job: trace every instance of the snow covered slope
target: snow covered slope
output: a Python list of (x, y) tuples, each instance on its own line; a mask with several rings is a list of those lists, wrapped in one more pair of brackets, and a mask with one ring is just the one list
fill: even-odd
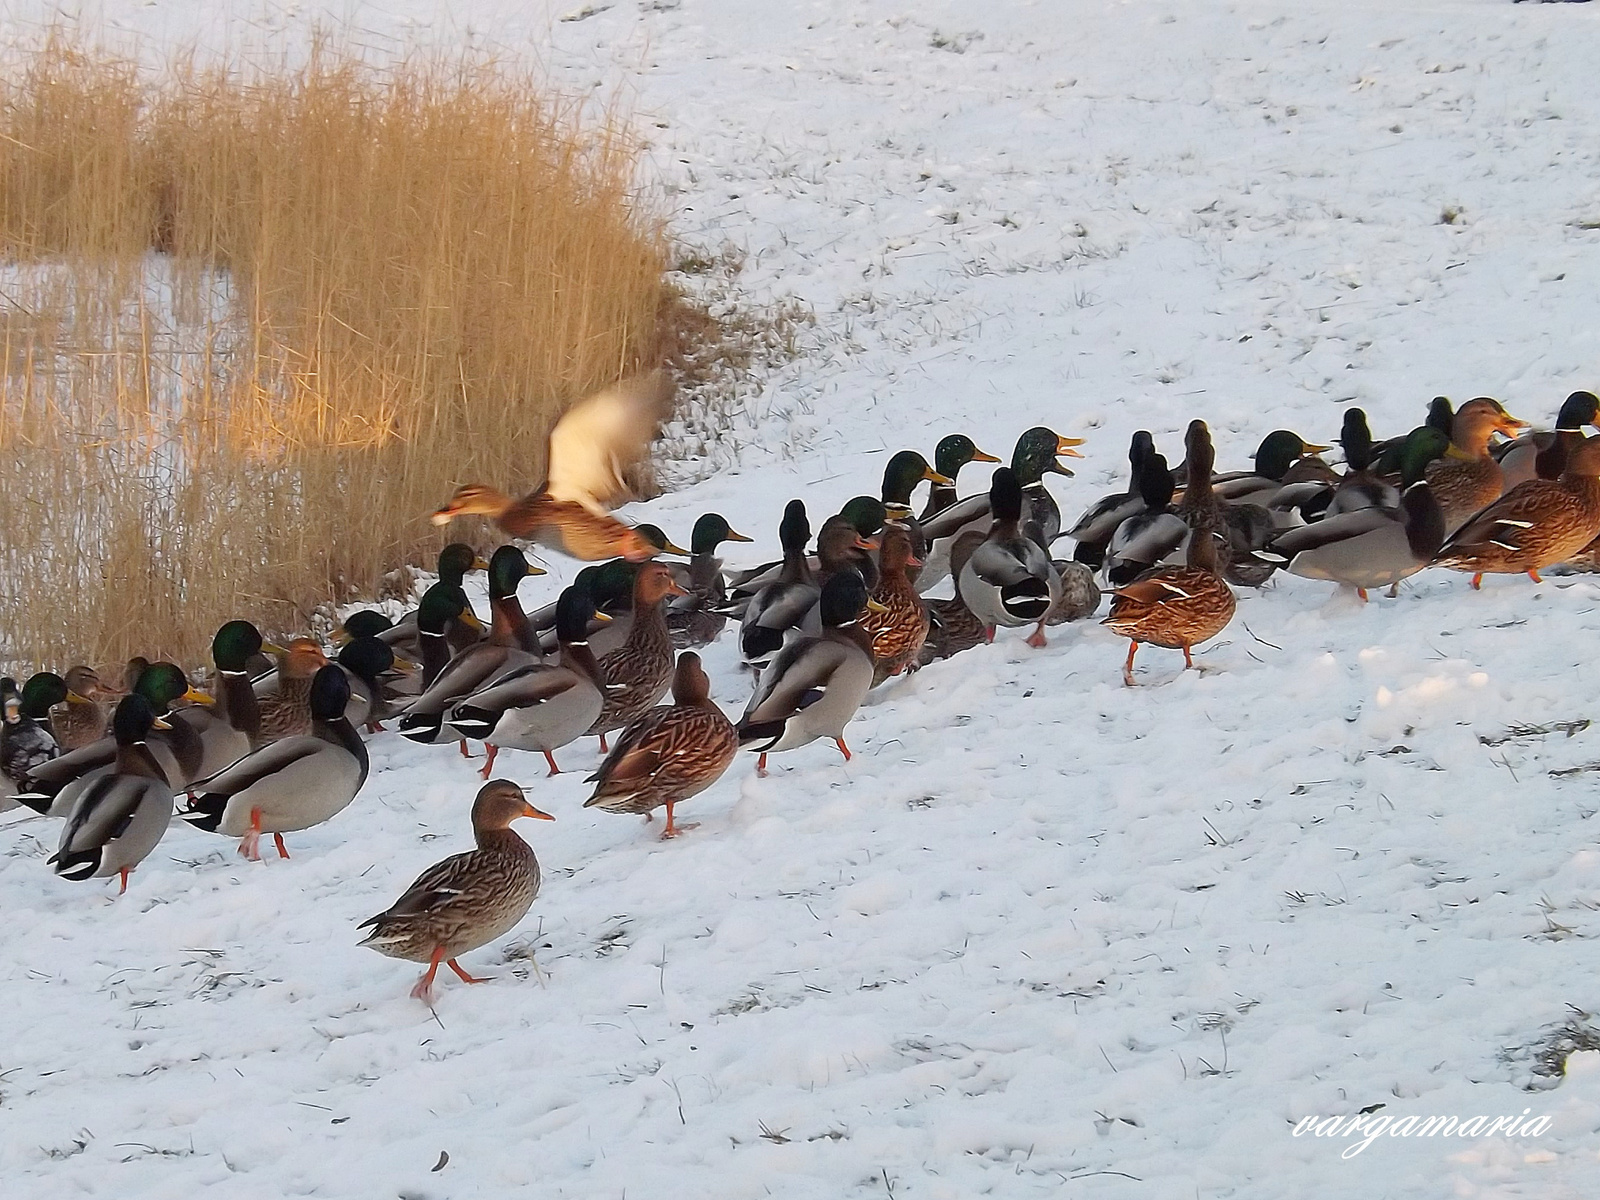
[[(547, 885), (519, 939), (470, 958), (495, 984), (443, 987), (436, 1017), (406, 997), (413, 970), (356, 947), (355, 923), (386, 905), (424, 865), (464, 846), (475, 775), (453, 752), (376, 738), (372, 781), (350, 811), (296, 840), (293, 861), (244, 865), (220, 839), (175, 829), (123, 899), (49, 876), (50, 823), (8, 815), (0, 826), (0, 1175), (7, 1196), (432, 1197), (1157, 1197), (1592, 1197), (1600, 1185), (1600, 1073), (1586, 1068), (1553, 1090), (1526, 1091), (1540, 1031), (1599, 1005), (1600, 851), (1593, 822), (1600, 731), (1527, 732), (1589, 716), (1600, 583), (1585, 577), (1487, 582), (1434, 571), (1364, 608), (1295, 578), (1241, 597), (1238, 619), (1185, 676), (1175, 654), (1141, 655), (1142, 689), (1120, 686), (1121, 642), (1094, 624), (1060, 629), (1040, 653), (1010, 637), (881, 689), (852, 728), (853, 763), (822, 744), (782, 758), (764, 781), (744, 761), (683, 814), (701, 828), (665, 845), (634, 820), (581, 811), (581, 773), (544, 781), (542, 759), (508, 752), (501, 762), (559, 822), (531, 829)], [(1226, 468), (1280, 424), (1327, 441), (1350, 403), (1366, 406), (1381, 434), (1410, 428), (1432, 394), (1501, 396), (1518, 415), (1547, 422), (1567, 390), (1595, 386), (1600, 259), (1599, 11), (1483, 0), (978, 4), (865, 0), (619, 0), (587, 7), (399, 0), (381, 9), (328, 6), (372, 39), (471, 40), (541, 57), (558, 81), (630, 95), (689, 239), (742, 246), (757, 295), (801, 297), (818, 316), (803, 356), (751, 400), (750, 445), (735, 468), (639, 509), (682, 542), (695, 515), (715, 507), (770, 551), (783, 502), (799, 494), (817, 514), (876, 484), (887, 453), (962, 430), (997, 455), (1036, 422), (1091, 441), (1078, 479), (1052, 482), (1069, 516), (1123, 478), (1128, 434), (1146, 426), (1170, 455), (1191, 416), (1209, 418)], [(1382, 1138), (1345, 1160), (1346, 1140), (1292, 1136), (1297, 1121), (1384, 1105), (1384, 1115), (1551, 1116), (1542, 1137)], [(87, 17), (165, 41), (305, 26), (314, 6), (213, 16), (199, 0), (111, 1)], [(749, 688), (727, 643), (706, 654), (719, 700), (737, 710)]]

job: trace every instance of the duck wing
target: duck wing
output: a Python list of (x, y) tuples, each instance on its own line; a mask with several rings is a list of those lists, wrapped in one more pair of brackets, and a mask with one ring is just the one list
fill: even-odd
[(643, 458), (669, 410), (675, 389), (666, 371), (658, 369), (648, 374), (623, 381), (580, 402), (560, 418), (550, 433), (545, 492), (554, 500), (578, 503), (600, 515), (633, 495), (624, 478), (628, 469)]

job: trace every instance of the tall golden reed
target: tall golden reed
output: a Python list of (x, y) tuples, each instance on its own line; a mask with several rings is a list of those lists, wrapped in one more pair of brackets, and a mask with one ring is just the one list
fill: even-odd
[(57, 32), (0, 65), (0, 506), (0, 658), (13, 670), (82, 660), (109, 666), (136, 652), (196, 665), (221, 621), (243, 615), (278, 633), (303, 627), (313, 606), (375, 589), (386, 571), (426, 559), (442, 541), (425, 516), (463, 480), (529, 487), (542, 477), (545, 433), (566, 405), (621, 375), (653, 365), (670, 335), (663, 224), (636, 196), (638, 147), (615, 112), (590, 120), (521, 71), (486, 59), (416, 57), (380, 71), (322, 42), (301, 63), (204, 65), (180, 56), (155, 75)]

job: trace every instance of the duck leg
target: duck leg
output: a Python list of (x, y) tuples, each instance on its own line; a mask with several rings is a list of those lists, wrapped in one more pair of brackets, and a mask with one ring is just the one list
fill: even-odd
[(768, 774), (766, 766), (767, 754), (763, 752), (758, 756), (756, 772), (759, 777), (765, 778)]
[(123, 895), (127, 892), (128, 881), (132, 868), (128, 867), (123, 867), (118, 872), (120, 879), (119, 896)]
[(609, 749), (605, 733), (599, 734), (599, 748), (601, 753), (605, 754), (609, 753)]
[(852, 761), (852, 754), (842, 737), (839, 737), (834, 739), (846, 762)]
[(492, 771), (493, 764), (498, 752), (498, 747), (492, 744), (486, 743), (487, 753), (486, 761), (481, 771), (481, 776), (484, 780), (488, 780)]
[(1543, 583), (1542, 578), (1537, 570), (1529, 570), (1527, 573), (1531, 580), (1536, 583)]
[(1471, 585), (1474, 590), (1480, 590), (1484, 573), (1480, 572), (1473, 575)]
[(556, 762), (551, 751), (546, 750), (544, 753), (550, 768), (547, 777), (553, 777), (561, 773), (561, 771)]
[(466, 758), (471, 758), (468, 748), (467, 739), (461, 738), (458, 744), (461, 757)]
[(666, 826), (661, 836), (661, 840), (667, 840), (697, 827), (696, 823), (688, 823), (677, 826), (674, 822), (674, 809), (676, 801), (666, 801), (667, 817)]
[(1125, 686), (1136, 686), (1133, 674), (1133, 663), (1139, 642), (1133, 641), (1130, 645), (1129, 653), (1124, 665), (1123, 674)]
[(1368, 603), (1369, 597), (1366, 589), (1358, 587), (1357, 592), (1359, 598), (1362, 603)]
[(1048, 642), (1044, 631), (1045, 621), (1041, 620), (1035, 629), (1025, 640), (1030, 647), (1039, 648), (1047, 646)]
[(428, 969), (411, 991), (411, 998), (420, 999), (431, 1006), (433, 997), (433, 982), (439, 966), (444, 959), (445, 949), (442, 945), (436, 947), (431, 956)]
[(261, 833), (261, 811), (258, 807), (251, 809), (250, 822), (249, 828), (241, 838), (238, 849), (238, 853), (249, 861), (260, 861), (259, 845)]
[(992, 625), (984, 627), (985, 644), (992, 644), (996, 634), (996, 627)]
[(272, 834), (274, 842), (281, 859), (288, 860), (290, 856), (287, 850), (281, 834), (276, 832)]
[(1388, 598), (1397, 598), (1398, 594), (1398, 580), (1390, 585), (1391, 586), (1387, 594)]
[(1185, 659), (1185, 669), (1193, 669), (1194, 667), (1190, 646), (1186, 644), (1182, 647)]
[(474, 977), (467, 973), (458, 963), (456, 959), (450, 958), (446, 962), (450, 968), (460, 979), (469, 984), (487, 983), (491, 980), (487, 977)]

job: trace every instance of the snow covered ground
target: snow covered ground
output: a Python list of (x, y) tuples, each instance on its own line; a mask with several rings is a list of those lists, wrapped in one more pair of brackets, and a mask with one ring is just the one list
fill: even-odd
[[(822, 744), (781, 758), (765, 781), (744, 760), (685, 814), (701, 828), (667, 845), (633, 819), (581, 811), (581, 771), (547, 782), (534, 755), (500, 760), (559, 821), (527, 829), (547, 870), (546, 890), (518, 938), (468, 959), (501, 977), (487, 987), (444, 984), (436, 1015), (405, 996), (416, 972), (356, 946), (355, 922), (386, 906), (425, 864), (464, 847), (475, 775), (454, 753), (378, 737), (367, 791), (334, 823), (295, 838), (293, 861), (243, 864), (222, 840), (175, 828), (124, 899), (47, 874), (54, 827), (12, 814), (0, 821), (0, 1177), (6, 1197), (488, 1197), (941, 1198), (1593, 1197), (1600, 1188), (1600, 1074), (1588, 1060), (1554, 1090), (1527, 1090), (1538, 1037), (1579, 1009), (1599, 1012), (1600, 797), (1585, 767), (1600, 761), (1600, 731), (1506, 734), (1589, 716), (1600, 579), (1466, 579), (1437, 570), (1365, 608), (1296, 578), (1241, 596), (1238, 618), (1185, 675), (1175, 654), (1141, 654), (1141, 689), (1120, 686), (1121, 642), (1094, 624), (1063, 628), (1037, 653), (1012, 636), (881, 689), (852, 728), (853, 763)], [(82, 9), (91, 25), (205, 45), (334, 13), (372, 40), (473, 41), (540, 58), (560, 83), (629, 96), (689, 240), (748, 249), (746, 283), (759, 297), (800, 297), (817, 313), (802, 356), (751, 399), (750, 445), (736, 465), (637, 510), (683, 541), (696, 514), (717, 508), (770, 552), (782, 504), (800, 494), (816, 514), (875, 486), (887, 452), (962, 430), (997, 455), (1036, 422), (1091, 439), (1079, 478), (1052, 484), (1069, 516), (1124, 478), (1128, 434), (1146, 426), (1171, 456), (1190, 417), (1210, 419), (1226, 468), (1280, 424), (1329, 441), (1347, 405), (1365, 405), (1381, 434), (1410, 428), (1431, 396), (1499, 395), (1518, 415), (1547, 422), (1567, 390), (1595, 386), (1600, 226), (1600, 10), (1471, 0), (888, 2), (877, 0), (620, 0), (583, 9), (501, 0), (214, 11), (199, 0), (113, 1)], [(1346, 1160), (1351, 1141), (1292, 1135), (1298, 1121), (1379, 1106), (1383, 1115), (1550, 1116), (1542, 1137), (1383, 1138)], [(737, 711), (749, 689), (726, 643), (706, 654), (719, 700)], [(12, 3), (13, 30), (63, 6)]]

